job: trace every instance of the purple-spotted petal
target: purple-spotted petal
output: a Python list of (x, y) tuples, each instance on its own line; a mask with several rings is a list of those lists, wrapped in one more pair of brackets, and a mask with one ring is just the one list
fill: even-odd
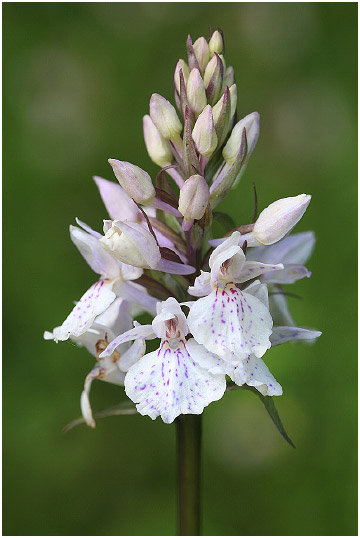
[(112, 282), (104, 280), (100, 280), (92, 285), (87, 292), (83, 295), (70, 314), (61, 326), (54, 329), (52, 335), (49, 333), (43, 336), (47, 339), (53, 338), (56, 342), (66, 340), (71, 336), (79, 336), (85, 332), (92, 324), (95, 318), (107, 309), (116, 297), (112, 290)]
[(226, 387), (225, 376), (221, 374), (217, 375), (211, 374), (202, 368), (192, 359), (183, 342), (179, 342), (178, 347), (172, 349), (167, 342), (163, 341), (159, 349), (146, 355), (130, 368), (125, 379), (125, 391), (129, 398), (137, 404), (137, 409), (140, 414), (149, 416), (154, 420), (159, 414), (165, 423), (172, 423), (176, 417), (182, 414), (201, 414), (206, 405), (223, 397)]
[(308, 279), (311, 275), (311, 273), (305, 266), (297, 265), (290, 265), (284, 265), (284, 269), (267, 273), (263, 278), (267, 283), (290, 284), (294, 283), (298, 280), (307, 277)]
[(257, 358), (253, 355), (250, 355), (244, 362), (244, 366), (247, 378), (246, 383), (247, 385), (255, 387), (263, 396), (277, 396), (282, 395), (282, 387), (275, 379), (262, 359)]
[(280, 345), (289, 341), (306, 341), (309, 343), (311, 343), (323, 334), (319, 331), (307, 329), (299, 327), (279, 326), (274, 328), (270, 339), (272, 346)]
[(240, 274), (236, 278), (236, 282), (241, 283), (245, 282), (251, 279), (258, 277), (258, 276), (271, 271), (272, 272), (282, 270), (284, 268), (283, 264), (271, 265), (260, 263), (262, 262), (253, 262), (245, 262), (244, 266)]
[(210, 351), (218, 355), (225, 360), (244, 360), (251, 352), (260, 357), (271, 347), (269, 338), (272, 328), (272, 321), (269, 311), (259, 299), (252, 295), (240, 290), (232, 283), (228, 283), (224, 289), (217, 288), (207, 297), (199, 299), (192, 305), (187, 319), (189, 328), (196, 341), (203, 345)]

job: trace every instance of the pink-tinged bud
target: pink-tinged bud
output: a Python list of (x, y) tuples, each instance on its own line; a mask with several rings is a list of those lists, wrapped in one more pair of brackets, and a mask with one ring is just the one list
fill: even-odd
[(285, 235), (291, 231), (301, 218), (309, 205), (311, 199), (311, 195), (302, 194), (294, 197), (289, 197), (278, 200), (271, 204), (261, 212), (256, 222), (252, 231), (252, 235), (257, 241), (263, 245), (269, 245), (277, 242), (282, 239)]
[(194, 42), (193, 47), (201, 72), (205, 72), (204, 71), (210, 59), (210, 53), (209, 46), (205, 38), (204, 37), (200, 37)]
[(207, 104), (207, 100), (204, 83), (200, 73), (198, 69), (194, 68), (190, 73), (187, 84), (187, 96), (190, 107), (195, 114), (199, 114), (204, 108)]
[(189, 70), (188, 66), (184, 60), (183, 59), (179, 59), (176, 65), (174, 75), (174, 81), (175, 87), (179, 95), (180, 95), (180, 70), (182, 70), (185, 82), (186, 83), (187, 83), (189, 76)]
[(168, 100), (158, 94), (152, 94), (150, 101), (150, 115), (153, 122), (162, 136), (167, 140), (173, 138), (177, 139), (182, 130), (182, 126), (180, 122), (175, 109)]
[(234, 70), (232, 66), (229, 66), (226, 70), (224, 76), (224, 83), (225, 87), (227, 85), (229, 88), (234, 84), (235, 80), (234, 74)]
[(186, 220), (198, 220), (202, 218), (209, 203), (209, 187), (204, 177), (197, 175), (193, 175), (187, 179), (181, 189), (180, 189), (179, 204), (178, 208)]
[(245, 117), (236, 124), (226, 145), (223, 150), (223, 156), (225, 161), (229, 164), (235, 163), (241, 144), (243, 130), (245, 127), (247, 142), (247, 151), (246, 160), (249, 158), (257, 142), (259, 134), (259, 125), (260, 117), (257, 112), (253, 112)]
[(211, 105), (207, 105), (199, 116), (197, 120), (193, 129), (192, 136), (197, 150), (201, 155), (206, 156), (210, 156), (215, 150), (217, 146), (217, 137), (214, 126), (212, 111)]
[(114, 159), (108, 159), (109, 164), (112, 166), (114, 173), (120, 184), (128, 195), (138, 203), (145, 204), (150, 202), (155, 196), (155, 190), (150, 177), (146, 172), (139, 167), (128, 162), (121, 161)]
[(110, 224), (107, 220), (104, 224), (104, 237), (99, 239), (102, 247), (114, 257), (124, 263), (136, 267), (155, 269), (160, 261), (161, 256), (159, 248), (152, 234), (141, 224), (116, 220)]
[(211, 56), (213, 56), (215, 52), (216, 53), (221, 54), (223, 51), (224, 46), (223, 41), (221, 34), (217, 29), (213, 34), (209, 42), (209, 48)]
[[(229, 88), (230, 96), (230, 118), (231, 120), (234, 115), (236, 110), (237, 104), (237, 89), (236, 84), (234, 84)], [(222, 97), (216, 104), (213, 108), (213, 114), (214, 124), (216, 125), (218, 121), (224, 101), (225, 97), (225, 92)]]
[(143, 131), (145, 143), (148, 153), (153, 162), (162, 168), (169, 165), (173, 162), (173, 155), (170, 148), (168, 141), (163, 138), (158, 130), (153, 123), (149, 115), (145, 115), (143, 118)]
[[(212, 59), (209, 62), (206, 67), (204, 75), (204, 82), (205, 88), (207, 88), (214, 73), (217, 67), (218, 63), (217, 58), (220, 58), (221, 61), (223, 66), (223, 74), (225, 70), (225, 63), (224, 59), (222, 55), (214, 55)], [(223, 76), (222, 79), (223, 81)]]

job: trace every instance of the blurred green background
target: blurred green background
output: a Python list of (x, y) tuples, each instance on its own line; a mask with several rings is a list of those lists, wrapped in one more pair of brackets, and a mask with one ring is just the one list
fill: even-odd
[[(315, 230), (319, 241), (309, 266), (314, 276), (290, 287), (304, 300), (288, 299), (297, 324), (322, 329), (323, 335), (315, 346), (285, 345), (265, 355), (271, 370), (285, 390), (275, 403), (296, 449), (290, 448), (275, 429), (260, 402), (252, 393), (232, 392), (206, 409), (204, 416), (203, 501), (203, 534), (216, 535), (356, 535), (357, 477), (356, 241), (357, 159), (357, 7), (356, 3), (92, 3), (3, 3), (3, 75), (4, 348), (4, 468), (4, 535), (165, 535), (175, 533), (176, 483), (175, 426), (137, 416), (99, 419), (96, 430), (81, 426), (64, 435), (61, 427), (79, 415), (79, 399), (85, 376), (94, 363), (91, 355), (69, 343), (43, 342), (42, 331), (60, 324), (95, 277), (69, 239), (68, 228), (77, 216), (100, 231), (105, 212), (91, 177), (95, 174), (112, 179), (107, 157), (128, 160), (155, 174), (157, 169), (147, 155), (142, 137), (141, 118), (147, 111), (151, 93), (158, 92), (173, 100), (173, 70), (178, 57), (185, 57), (186, 34), (208, 36), (208, 25), (219, 26), (226, 32), (226, 63), (234, 66), (238, 86), (239, 118), (257, 109), (261, 115), (261, 137), (239, 188), (221, 207), (241, 223), (248, 222), (253, 210), (252, 180), (257, 184), (260, 210), (276, 199), (305, 192), (313, 195), (312, 203), (296, 231)], [(122, 388), (95, 381), (91, 395), (95, 409), (110, 406), (123, 398)]]

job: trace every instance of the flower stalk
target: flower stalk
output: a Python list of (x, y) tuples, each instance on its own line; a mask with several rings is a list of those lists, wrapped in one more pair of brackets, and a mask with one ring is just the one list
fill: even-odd
[(201, 451), (202, 419), (201, 415), (181, 415), (176, 419), (177, 441), (178, 469), (178, 535), (183, 536), (199, 536), (201, 527)]

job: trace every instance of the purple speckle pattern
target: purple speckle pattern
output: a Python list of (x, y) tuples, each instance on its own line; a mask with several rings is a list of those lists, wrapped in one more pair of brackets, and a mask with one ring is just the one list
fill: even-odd
[(199, 299), (192, 305), (188, 318), (188, 323), (190, 330), (197, 342), (201, 343), (211, 352), (217, 354), (224, 359), (229, 359), (229, 354), (241, 360), (245, 359), (251, 353), (261, 357), (270, 346), (269, 338), (272, 328), (272, 320), (268, 309), (258, 298), (239, 289), (233, 282), (228, 282), (223, 290), (218, 286), (209, 296)]
[(105, 280), (100, 280), (92, 285), (86, 293), (81, 298), (62, 325), (54, 330), (54, 336), (55, 340), (65, 340), (71, 335), (77, 337), (84, 333), (91, 325), (96, 317), (106, 310), (117, 296), (111, 291), (112, 283)]
[(165, 423), (171, 423), (179, 414), (200, 414), (210, 402), (220, 399), (224, 393), (226, 386), (224, 375), (210, 373), (194, 361), (187, 348), (185, 340), (179, 339), (177, 347), (170, 347), (169, 340), (163, 340), (158, 350), (148, 354), (143, 357), (129, 369), (125, 379), (125, 391), (129, 398), (137, 404), (137, 410), (143, 415), (148, 415), (153, 419), (160, 415)]

